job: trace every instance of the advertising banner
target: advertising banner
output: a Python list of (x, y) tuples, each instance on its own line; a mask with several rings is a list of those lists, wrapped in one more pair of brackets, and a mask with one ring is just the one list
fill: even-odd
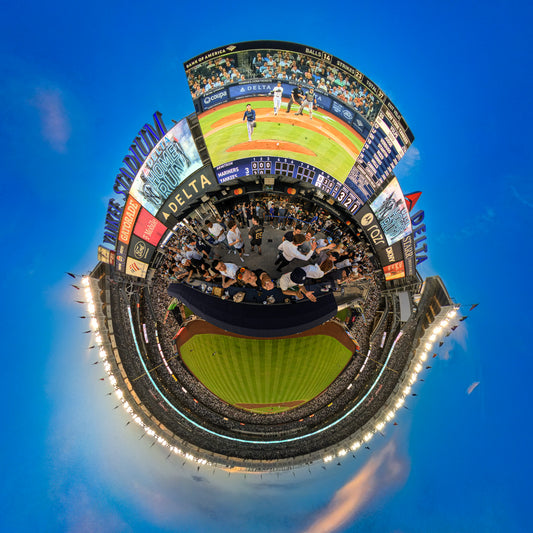
[(124, 243), (119, 241), (117, 244), (116, 254), (115, 261), (115, 267), (117, 271), (121, 272), (125, 272), (127, 255), (127, 251), (128, 245)]
[(128, 275), (135, 276), (141, 278), (145, 278), (146, 276), (149, 265), (148, 264), (133, 258), (129, 257), (128, 256), (126, 264), (126, 272)]
[[(118, 241), (123, 243), (127, 245), (129, 243), (134, 225), (141, 206), (133, 197), (129, 196), (124, 207), (118, 238)], [(117, 252), (118, 254), (118, 247)]]
[(168, 227), (173, 227), (175, 219), (180, 219), (183, 214), (188, 208), (189, 205), (197, 200), (207, 193), (216, 190), (220, 188), (212, 168), (210, 165), (202, 168), (194, 173), (180, 184), (171, 194), (157, 215), (157, 219), (164, 223)]
[(405, 276), (404, 262), (403, 260), (384, 267), (383, 270), (386, 282), (392, 280), (404, 278)]
[(225, 102), (229, 99), (229, 94), (227, 89), (222, 89), (222, 90), (212, 93), (207, 96), (201, 98), (202, 107), (204, 111), (216, 106)]
[(377, 218), (386, 237), (388, 245), (391, 245), (399, 241), (412, 232), (411, 222), (408, 209), (400, 186), (395, 176), (374, 201), (371, 202), (371, 207)]
[(416, 275), (416, 263), (415, 250), (414, 239), (413, 234), (410, 234), (401, 241), (403, 250), (403, 254), (405, 266), (405, 270), (406, 276), (412, 276)]
[(186, 178), (192, 173), (202, 167), (202, 162), (186, 119), (183, 119), (171, 129), (167, 133), (156, 146), (139, 171), (130, 189), (130, 194), (149, 212), (154, 216), (159, 210), (173, 190)]
[(128, 252), (128, 256), (133, 258), (137, 260), (143, 261), (149, 263), (155, 251), (155, 247), (146, 241), (145, 241), (134, 235), (131, 240)]
[(370, 242), (377, 250), (380, 248), (385, 248), (387, 244), (385, 236), (377, 219), (368, 206), (369, 205), (365, 205), (356, 213), (355, 218), (357, 222), (361, 227), (367, 236)]
[(404, 259), (403, 252), (402, 243), (397, 241), (394, 245), (379, 249), (377, 253), (382, 267), (398, 262)]
[(97, 255), (98, 261), (113, 265), (115, 264), (115, 251), (112, 251), (102, 246), (98, 246), (98, 253)]
[(134, 234), (143, 240), (148, 242), (154, 246), (157, 246), (160, 240), (167, 228), (158, 220), (143, 208), (140, 213), (134, 229)]

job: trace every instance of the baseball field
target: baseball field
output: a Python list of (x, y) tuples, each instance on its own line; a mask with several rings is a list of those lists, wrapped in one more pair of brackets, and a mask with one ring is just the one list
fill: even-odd
[[(225, 103), (200, 115), (199, 120), (209, 153), (214, 166), (247, 157), (266, 156), (276, 156), (289, 158), (310, 164), (329, 174), (341, 182), (345, 180), (364, 144), (364, 139), (354, 130), (331, 113), (320, 110), (314, 110), (312, 120), (307, 109), (303, 110), (303, 115), (294, 115), (299, 107), (293, 105), (290, 113), (286, 113), (288, 99), (283, 99), (281, 110), (276, 117), (274, 114), (272, 98), (257, 97)], [(252, 136), (252, 142), (248, 138), (247, 126), (242, 118), (248, 102), (256, 112), (256, 126)]]
[(201, 320), (196, 320), (187, 325), (178, 338), (178, 349), (182, 359), (188, 368), (203, 385), (222, 400), (239, 408), (263, 414), (282, 412), (296, 407), (314, 398), (330, 385), (350, 360), (355, 347), (340, 325), (328, 323), (301, 334), (289, 337), (262, 339), (245, 337), (227, 333)]

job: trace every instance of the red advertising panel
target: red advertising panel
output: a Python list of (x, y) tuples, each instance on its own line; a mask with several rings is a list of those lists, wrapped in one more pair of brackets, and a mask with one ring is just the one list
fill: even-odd
[(390, 281), (396, 279), (405, 278), (405, 272), (404, 261), (402, 260), (387, 266), (383, 268), (384, 273), (386, 281)]
[(134, 234), (143, 240), (148, 242), (154, 246), (157, 246), (163, 235), (166, 232), (167, 228), (146, 210), (142, 208), (134, 229)]
[(141, 206), (133, 197), (129, 196), (124, 207), (123, 214), (119, 231), (118, 240), (126, 244), (129, 243), (136, 218)]

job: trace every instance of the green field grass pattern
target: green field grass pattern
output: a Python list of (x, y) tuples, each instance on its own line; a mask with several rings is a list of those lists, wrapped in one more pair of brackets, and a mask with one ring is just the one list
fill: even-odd
[[(200, 117), (200, 123), (213, 164), (217, 166), (230, 161), (249, 157), (264, 156), (274, 156), (285, 157), (313, 165), (334, 177), (343, 183), (354, 163), (364, 143), (355, 132), (330, 116), (317, 111), (313, 113), (313, 122), (305, 112), (301, 121), (302, 125), (288, 123), (281, 121), (267, 121), (261, 120), (261, 114), (267, 111), (272, 116), (272, 105), (264, 101), (245, 101), (225, 107)], [(247, 125), (241, 121), (246, 103), (250, 102), (259, 115), (253, 137), (253, 141), (270, 140), (292, 142), (307, 148), (317, 155), (312, 155), (284, 150), (274, 150), (267, 153), (263, 150), (249, 150), (227, 151), (227, 149), (238, 144), (248, 142)], [(349, 152), (325, 131), (319, 133), (304, 127), (306, 120), (319, 128), (322, 122), (332, 127), (355, 146), (355, 150)], [(212, 132), (213, 126), (216, 122), (235, 113), (239, 115), (238, 123), (226, 126)], [(287, 115), (283, 108), (279, 115), (283, 120), (294, 115)]]
[[(230, 404), (272, 404), (297, 401), (308, 402), (330, 385), (347, 364), (352, 354), (348, 349), (332, 337), (320, 335), (286, 339), (268, 339), (260, 340), (208, 334), (196, 334), (181, 347), (181, 357), (193, 374), (215, 395)], [(278, 412), (288, 407), (281, 407), (276, 409), (256, 406), (252, 411), (261, 412)]]

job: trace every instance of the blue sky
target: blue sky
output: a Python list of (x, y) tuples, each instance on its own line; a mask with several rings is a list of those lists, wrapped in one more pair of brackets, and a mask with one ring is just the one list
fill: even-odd
[[(0, 529), (4, 531), (283, 531), (420, 532), (531, 531), (527, 497), (530, 491), (532, 432), (529, 422), (531, 351), (526, 337), (531, 327), (529, 273), (532, 258), (529, 225), (533, 212), (531, 106), (532, 6), (526, 2), (391, 2), (336, 5), (313, 1), (302, 4), (197, 3), (92, 2), (88, 4), (21, 2), (4, 6), (0, 36), (0, 136), (4, 153), (2, 179), (4, 198), (3, 266), (4, 400)], [(398, 423), (367, 451), (325, 470), (301, 471), (284, 476), (241, 477), (184, 468), (137, 434), (109, 396), (94, 355), (80, 315), (84, 314), (65, 271), (85, 273), (94, 266), (114, 177), (136, 132), (159, 109), (168, 123), (194, 111), (181, 63), (202, 52), (227, 43), (265, 38), (300, 42), (328, 51), (356, 67), (381, 86), (404, 115), (417, 139), (397, 171), (404, 192), (424, 191), (417, 207), (424, 209), (430, 259), (424, 264), (423, 275), (440, 274), (455, 300), (465, 304), (480, 303), (433, 363)], [(468, 395), (467, 388), (477, 381), (479, 385)]]

